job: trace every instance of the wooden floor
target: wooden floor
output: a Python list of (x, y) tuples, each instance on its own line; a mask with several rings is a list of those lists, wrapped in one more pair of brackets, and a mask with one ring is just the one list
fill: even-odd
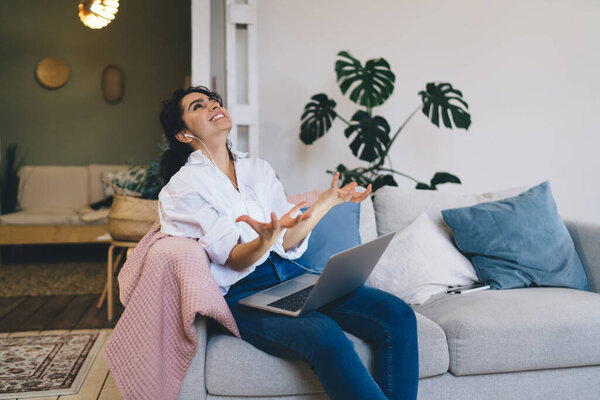
[(0, 297), (0, 333), (10, 333), (18, 331), (89, 329), (113, 328), (123, 311), (123, 307), (115, 295), (115, 318), (111, 321), (107, 321), (106, 301), (101, 309), (95, 308), (100, 296), (100, 294), (88, 294), (84, 295), (62, 295), (38, 296)]
[[(106, 318), (106, 304), (100, 309), (95, 308), (100, 295), (88, 295), (25, 296), (21, 297), (0, 297), (0, 336), (31, 335), (68, 332), (74, 330), (90, 330), (95, 331), (102, 330), (111, 332), (123, 311), (122, 305), (115, 298), (115, 319), (109, 322)], [(101, 350), (95, 359), (79, 392), (75, 395), (70, 395), (34, 398), (38, 400), (118, 400), (122, 399), (107, 366)]]

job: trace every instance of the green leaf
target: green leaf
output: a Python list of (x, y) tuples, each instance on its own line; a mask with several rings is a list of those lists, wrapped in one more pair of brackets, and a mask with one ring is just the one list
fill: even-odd
[(440, 114), (445, 127), (452, 129), (451, 119), (454, 123), (454, 127), (459, 128), (468, 129), (471, 123), (471, 119), (470, 115), (467, 111), (468, 105), (462, 98), (462, 92), (453, 88), (450, 83), (427, 83), (425, 91), (420, 91), (419, 94), (421, 96), (423, 104), (422, 111), (431, 121), (435, 125), (439, 127)]
[(416, 186), (415, 188), (419, 190), (434, 190), (436, 189), (431, 187), (425, 183), (419, 182)]
[(2, 180), (0, 195), (0, 213), (5, 214), (14, 212), (18, 210), (18, 197), (20, 178), (18, 173), (20, 168), (23, 164), (24, 158), (17, 160), (17, 144), (9, 144), (6, 148), (6, 153), (2, 162), (0, 175)]
[(430, 182), (432, 188), (436, 189), (436, 186), (440, 184), (447, 183), (452, 183), (461, 184), (461, 182), (459, 178), (453, 175), (446, 172), (437, 172), (431, 180)]
[[(336, 166), (336, 171), (340, 173), (338, 184), (338, 187), (341, 187), (350, 182), (351, 182), (350, 174), (346, 173), (348, 172), (347, 166), (346, 168), (343, 164), (338, 164), (337, 168)], [(327, 172), (332, 174), (332, 175), (336, 172), (334, 171), (330, 171), (328, 170)]]
[(168, 140), (167, 140), (165, 135), (161, 135), (161, 141), (158, 146), (159, 147), (160, 155), (170, 147)]
[(357, 133), (353, 141), (349, 145), (354, 155), (365, 161), (372, 162), (381, 157), (390, 141), (390, 127), (386, 120), (382, 117), (378, 116), (372, 118), (366, 111), (358, 110), (352, 118), (351, 124), (344, 132), (345, 136), (349, 138), (352, 134)]
[(388, 174), (389, 175), (381, 175), (379, 176), (373, 181), (372, 186), (372, 192), (374, 193), (380, 188), (387, 185), (388, 186), (398, 186), (392, 175)]
[(343, 164), (339, 164), (336, 168), (336, 171), (326, 170), (326, 172), (332, 175), (337, 171), (341, 174), (338, 179), (338, 187), (342, 187), (352, 182), (355, 182), (362, 187), (366, 188), (370, 182), (368, 178), (356, 169), (347, 169)]
[(353, 88), (350, 94), (350, 99), (355, 103), (370, 108), (381, 105), (389, 98), (394, 89), (395, 76), (391, 70), (387, 61), (382, 58), (368, 60), (363, 68), (360, 62), (345, 51), (342, 51), (338, 53), (339, 58), (335, 64), (335, 70), (340, 89), (344, 95), (352, 86)]
[(308, 145), (312, 143), (317, 139), (323, 136), (331, 128), (333, 120), (337, 115), (334, 109), (336, 105), (335, 101), (328, 98), (326, 94), (320, 93), (312, 97), (312, 101), (305, 106), (305, 110), (301, 117), (302, 122), (300, 132), (300, 138), (303, 143)]

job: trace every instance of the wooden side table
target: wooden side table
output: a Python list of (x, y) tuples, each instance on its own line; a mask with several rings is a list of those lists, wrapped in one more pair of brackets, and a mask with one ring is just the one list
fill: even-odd
[[(107, 316), (108, 320), (112, 320), (114, 315), (113, 290), (113, 277), (123, 256), (127, 257), (133, 249), (139, 242), (131, 242), (111, 240), (111, 244), (108, 250), (107, 275), (107, 282), (98, 304), (97, 303), (97, 308), (101, 308), (106, 296), (107, 298)], [(116, 259), (114, 259), (115, 251), (118, 247), (119, 250)]]

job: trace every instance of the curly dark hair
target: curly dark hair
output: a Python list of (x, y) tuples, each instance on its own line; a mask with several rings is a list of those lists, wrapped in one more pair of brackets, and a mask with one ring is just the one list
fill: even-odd
[[(186, 95), (192, 93), (200, 93), (204, 94), (210, 99), (216, 101), (223, 107), (223, 101), (220, 95), (204, 86), (193, 86), (186, 89), (178, 89), (174, 91), (171, 98), (162, 102), (163, 107), (160, 114), (160, 121), (164, 131), (165, 136), (169, 143), (169, 148), (163, 152), (160, 162), (160, 174), (166, 185), (171, 178), (186, 162), (189, 155), (192, 151), (192, 147), (188, 144), (180, 142), (175, 136), (178, 133), (187, 128), (183, 119), (183, 110), (181, 102)], [(230, 160), (234, 159), (231, 149), (231, 143), (228, 139), (226, 145)]]

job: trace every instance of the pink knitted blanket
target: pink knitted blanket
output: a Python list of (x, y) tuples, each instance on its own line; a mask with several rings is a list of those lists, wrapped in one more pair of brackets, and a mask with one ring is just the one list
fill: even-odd
[[(177, 399), (181, 385), (198, 345), (194, 322), (196, 313), (214, 319), (236, 336), (240, 337), (236, 323), (210, 271), (210, 261), (206, 252), (198, 242), (192, 239), (173, 237), (160, 232), (160, 225), (157, 221), (136, 247), (119, 274), (120, 299), (125, 309), (104, 349), (104, 357), (124, 400)], [(317, 200), (321, 191), (310, 191), (287, 197), (289, 202), (296, 204), (306, 200), (309, 207)]]
[(191, 239), (168, 236), (160, 232), (160, 225), (157, 221), (136, 247), (119, 274), (120, 299), (125, 309), (104, 349), (104, 356), (123, 399), (177, 399), (182, 382), (196, 350), (198, 343), (194, 322), (197, 313), (214, 319), (236, 336), (240, 337), (236, 323), (225, 301), (210, 272), (210, 261), (206, 252), (198, 242)]

